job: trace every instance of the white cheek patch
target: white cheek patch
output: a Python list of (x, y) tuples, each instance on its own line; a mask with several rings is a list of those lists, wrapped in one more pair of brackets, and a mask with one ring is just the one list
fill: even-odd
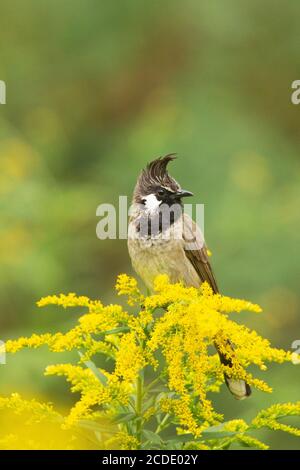
[(154, 212), (159, 207), (162, 202), (163, 201), (159, 201), (154, 194), (150, 194), (150, 195), (144, 197), (146, 210), (147, 210), (150, 212)]

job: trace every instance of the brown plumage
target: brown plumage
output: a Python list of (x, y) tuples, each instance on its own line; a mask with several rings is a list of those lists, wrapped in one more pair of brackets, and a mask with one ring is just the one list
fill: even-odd
[(196, 271), (199, 277), (200, 283), (207, 281), (212, 288), (214, 293), (217, 293), (218, 291), (217, 283), (210, 264), (206, 246), (204, 242), (203, 236), (198, 227), (192, 219), (184, 213), (184, 224), (183, 237), (184, 241), (188, 244), (188, 249), (185, 249), (185, 254), (187, 258), (190, 262)]

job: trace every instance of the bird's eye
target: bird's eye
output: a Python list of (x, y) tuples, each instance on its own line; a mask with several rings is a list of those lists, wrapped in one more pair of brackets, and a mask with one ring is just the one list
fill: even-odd
[(157, 193), (159, 196), (163, 196), (165, 194), (165, 190), (161, 188), (161, 189), (158, 190)]

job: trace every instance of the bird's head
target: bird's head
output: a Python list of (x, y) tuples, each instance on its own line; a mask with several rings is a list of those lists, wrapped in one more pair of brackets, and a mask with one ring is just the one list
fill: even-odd
[(155, 210), (162, 204), (166, 204), (169, 206), (176, 204), (181, 204), (181, 199), (185, 197), (194, 195), (190, 192), (182, 189), (175, 179), (168, 174), (167, 167), (168, 163), (176, 158), (174, 154), (171, 154), (164, 157), (158, 158), (149, 163), (145, 169), (144, 168), (138, 178), (134, 192), (133, 199), (134, 202), (142, 205), (151, 212)]

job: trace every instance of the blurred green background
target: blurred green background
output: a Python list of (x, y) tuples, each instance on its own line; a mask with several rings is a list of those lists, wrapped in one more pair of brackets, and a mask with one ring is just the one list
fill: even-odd
[[(300, 5), (298, 1), (254, 0), (203, 1), (193, 0), (138, 1), (54, 0), (1, 0), (0, 77), (7, 85), (7, 104), (0, 107), (0, 271), (1, 339), (45, 331), (65, 330), (77, 317), (77, 313), (56, 309), (38, 310), (34, 303), (43, 295), (70, 291), (109, 301), (116, 301), (113, 286), (118, 272), (132, 273), (125, 240), (100, 241), (96, 237), (96, 208), (102, 202), (117, 203), (119, 195), (130, 195), (140, 169), (152, 158), (172, 152), (178, 152), (178, 160), (172, 164), (171, 173), (188, 189), (194, 192), (193, 202), (205, 203), (205, 233), (219, 285), (224, 293), (261, 303), (264, 315), (242, 314), (239, 319), (271, 339), (274, 345), (290, 349), (292, 341), (300, 338), (299, 302), (300, 180), (300, 107), (291, 104), (291, 82), (300, 78), (299, 29)], [(53, 356), (45, 350), (25, 351), (9, 358), (6, 366), (0, 366), (0, 394), (18, 391), (29, 397), (36, 395), (68, 406), (71, 399), (63, 379), (42, 377), (44, 365), (65, 359), (62, 355)], [(216, 407), (226, 418), (251, 417), (261, 408), (273, 403), (299, 400), (300, 367), (288, 365), (272, 366), (264, 376), (274, 388), (272, 396), (255, 391), (251, 400), (236, 402), (225, 389), (216, 400)], [(273, 448), (300, 448), (300, 439), (280, 433), (262, 435)]]

